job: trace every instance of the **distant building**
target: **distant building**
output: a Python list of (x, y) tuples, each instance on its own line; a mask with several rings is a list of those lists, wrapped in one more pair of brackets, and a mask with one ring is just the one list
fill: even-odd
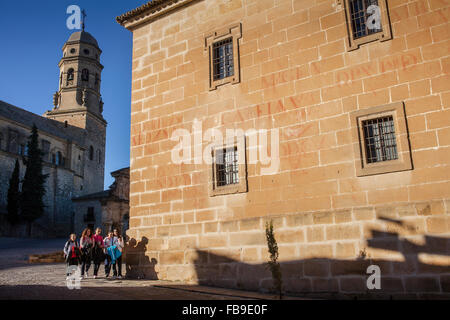
[[(384, 296), (422, 297), (449, 296), (450, 262), (450, 112), (449, 1), (319, 0), (223, 0), (207, 1), (185, 0), (159, 0), (149, 2), (117, 18), (118, 22), (133, 33), (130, 186), (130, 229), (127, 234), (145, 249), (145, 258), (136, 259), (146, 276), (163, 279), (255, 290), (270, 290), (273, 286), (271, 275), (264, 264), (269, 259), (265, 234), (265, 223), (273, 219), (285, 291), (306, 294), (340, 294), (376, 297)], [(367, 284), (369, 265), (379, 266), (381, 274), (381, 290), (372, 290)], [(227, 129), (237, 130), (233, 139), (216, 139), (219, 133), (225, 138)]]
[[(21, 226), (13, 228), (4, 220), (9, 182), (16, 160), (26, 156), (26, 147), (33, 123), (37, 126), (39, 134), (39, 146), (44, 153), (44, 173), (49, 175), (46, 184), (45, 215), (34, 222), (32, 230), (34, 236), (66, 236), (74, 227), (74, 208), (71, 198), (103, 190), (104, 182), (106, 128), (107, 123), (103, 117), (103, 103), (100, 92), (102, 66), (100, 62), (101, 51), (95, 38), (87, 32), (81, 31), (72, 34), (62, 48), (63, 56), (59, 63), (60, 72), (59, 79), (59, 90), (54, 95), (54, 108), (40, 116), (0, 100), (0, 214), (1, 224), (0, 231), (2, 235), (22, 235), (26, 230)], [(25, 172), (25, 166), (21, 160), (21, 178)]]
[(108, 190), (81, 196), (73, 199), (75, 206), (75, 231), (78, 235), (86, 228), (93, 230), (98, 227), (102, 228), (103, 234), (116, 228), (124, 235), (129, 227), (129, 168), (125, 168), (112, 172), (111, 175), (115, 180)]

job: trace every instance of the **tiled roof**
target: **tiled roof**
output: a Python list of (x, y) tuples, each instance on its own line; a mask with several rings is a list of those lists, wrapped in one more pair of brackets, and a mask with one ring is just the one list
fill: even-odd
[(73, 33), (72, 33), (67, 42), (82, 42), (87, 43), (93, 45), (98, 48), (98, 43), (96, 39), (89, 33), (85, 31), (78, 31)]
[(116, 16), (116, 21), (121, 24), (127, 20), (133, 18), (149, 9), (154, 8), (155, 8), (166, 3), (168, 4), (174, 2), (178, 2), (178, 0), (152, 0), (154, 1), (150, 1), (143, 5), (139, 7), (117, 17)]
[(84, 146), (85, 130), (69, 125), (65, 128), (65, 124), (58, 121), (46, 118), (28, 111), (12, 105), (0, 100), (0, 117), (2, 117), (24, 125), (31, 128), (35, 124), (39, 131), (45, 132), (53, 136), (61, 138), (68, 141), (73, 141), (77, 143), (81, 146)]

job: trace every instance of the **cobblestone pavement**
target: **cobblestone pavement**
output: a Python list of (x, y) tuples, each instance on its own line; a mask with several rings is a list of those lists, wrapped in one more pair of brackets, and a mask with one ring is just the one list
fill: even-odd
[(190, 287), (180, 284), (179, 289), (172, 289), (163, 286), (167, 285), (175, 288), (178, 286), (171, 282), (143, 280), (111, 280), (104, 277), (103, 265), (99, 272), (100, 278), (96, 279), (89, 278), (81, 280), (80, 285), (81, 289), (68, 289), (66, 283), (65, 264), (27, 264), (28, 254), (56, 252), (63, 247), (65, 240), (61, 239), (44, 240), (0, 238), (0, 299), (126, 299), (139, 300), (137, 299), (180, 300), (188, 299), (197, 300), (216, 300), (257, 298), (258, 294), (249, 295), (241, 294), (235, 294), (234, 291), (222, 290), (215, 292), (211, 289), (206, 293), (187, 291)]

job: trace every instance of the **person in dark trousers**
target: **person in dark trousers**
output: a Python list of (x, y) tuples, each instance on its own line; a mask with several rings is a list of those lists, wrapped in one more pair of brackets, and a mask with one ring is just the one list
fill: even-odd
[(92, 256), (94, 264), (94, 274), (93, 279), (97, 278), (98, 274), (98, 271), (105, 258), (104, 251), (103, 238), (101, 235), (102, 230), (99, 228), (97, 228), (93, 237), (93, 241), (94, 241), (93, 245)]
[(83, 277), (87, 278), (88, 276), (88, 272), (91, 265), (92, 257), (92, 253), (94, 244), (94, 240), (91, 229), (87, 228), (82, 232), (81, 240), (80, 238), (81, 256), (82, 265), (81, 268), (81, 277)]
[(108, 253), (107, 249), (112, 246), (113, 246), (113, 233), (111, 230), (109, 233), (108, 231), (108, 236), (104, 238), (103, 243), (104, 247), (105, 259), (105, 274), (106, 278), (108, 278), (111, 270), (111, 264), (112, 260), (110, 255)]
[(76, 234), (71, 234), (69, 239), (66, 243), (64, 247), (64, 255), (66, 260), (67, 266), (67, 270), (66, 274), (68, 278), (70, 275), (70, 271), (69, 273), (70, 266), (77, 266), (80, 264), (81, 260), (81, 253), (80, 248), (76, 239)]
[(113, 273), (114, 277), (119, 277), (117, 278), (122, 279), (122, 258), (124, 245), (124, 241), (121, 235), (118, 230), (119, 229), (114, 229), (113, 232), (113, 245), (115, 245), (122, 254), (117, 260), (115, 264), (113, 264)]

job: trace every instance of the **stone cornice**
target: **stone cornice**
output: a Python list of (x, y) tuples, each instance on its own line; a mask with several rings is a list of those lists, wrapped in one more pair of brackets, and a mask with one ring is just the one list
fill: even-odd
[(97, 49), (101, 55), (102, 51), (98, 46), (97, 46), (91, 43), (83, 41), (69, 41), (65, 42), (62, 48), (63, 51), (68, 45), (76, 44), (80, 44), (82, 43), (90, 46)]
[(91, 111), (85, 107), (81, 107), (72, 109), (56, 110), (50, 110), (45, 113), (44, 112), (44, 116), (57, 116), (70, 113), (71, 114), (88, 114), (92, 116), (99, 121), (104, 125), (106, 126), (107, 122), (104, 118), (99, 116)]
[(154, 0), (143, 5), (120, 16), (116, 17), (116, 21), (123, 26), (129, 30), (132, 31), (138, 26), (144, 23), (156, 20), (156, 19), (173, 11), (178, 8), (199, 0)]
[(86, 61), (97, 66), (102, 70), (104, 69), (104, 66), (98, 61), (92, 58), (88, 57), (76, 56), (72, 56), (74, 57), (62, 57), (58, 64), (58, 67), (61, 68), (62, 64), (65, 62), (78, 62), (82, 61), (86, 62)]

